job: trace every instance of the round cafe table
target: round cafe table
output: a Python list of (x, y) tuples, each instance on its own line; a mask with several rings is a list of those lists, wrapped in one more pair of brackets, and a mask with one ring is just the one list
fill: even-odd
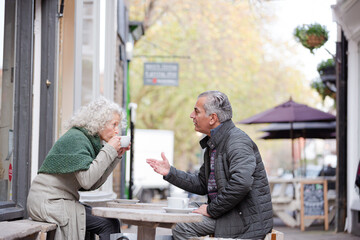
[(143, 204), (139, 203), (135, 204), (116, 204), (108, 203), (108, 207), (92, 207), (92, 215), (99, 216), (109, 218), (115, 218), (120, 219), (124, 223), (138, 226), (137, 235), (137, 240), (155, 240), (156, 230), (157, 227), (168, 228), (172, 228), (176, 223), (185, 222), (198, 222), (202, 221), (202, 215), (194, 213), (168, 213), (162, 208), (167, 205), (151, 204)]

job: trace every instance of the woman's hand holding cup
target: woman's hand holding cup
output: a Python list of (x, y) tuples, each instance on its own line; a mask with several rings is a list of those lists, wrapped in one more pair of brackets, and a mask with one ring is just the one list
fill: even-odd
[(130, 145), (131, 147), (130, 141), (130, 137), (128, 136), (118, 136), (116, 135), (110, 139), (108, 143), (109, 144), (114, 147), (118, 154), (118, 157), (122, 156), (126, 151), (130, 150)]
[(122, 156), (126, 151), (130, 150), (130, 148), (131, 144), (130, 144), (126, 147), (119, 147), (121, 148), (117, 151), (118, 153), (118, 157)]
[(120, 136), (116, 136), (116, 135), (112, 137), (107, 143), (113, 147), (114, 147), (114, 148), (118, 153), (121, 147)]

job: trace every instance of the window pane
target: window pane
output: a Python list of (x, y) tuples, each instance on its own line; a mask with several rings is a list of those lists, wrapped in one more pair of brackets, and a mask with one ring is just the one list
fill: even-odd
[(0, 201), (5, 201), (12, 200), (12, 183), (13, 175), (12, 177), (13, 159), (13, 123), (14, 83), (13, 79), (14, 65), (14, 41), (15, 23), (14, 19), (15, 13), (15, 6), (11, 1), (7, 1), (6, 6), (4, 0), (0, 0), (0, 143)]
[(83, 20), (82, 39), (82, 96), (82, 102), (81, 100), (82, 105), (85, 105), (93, 99), (93, 85), (94, 75), (93, 77), (94, 71), (94, 52), (95, 48), (94, 43), (94, 24), (95, 26), (94, 17), (94, 1), (90, 0), (84, 2)]

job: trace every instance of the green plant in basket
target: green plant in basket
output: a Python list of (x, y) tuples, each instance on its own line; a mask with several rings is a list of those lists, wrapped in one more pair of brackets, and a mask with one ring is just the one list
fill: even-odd
[(294, 35), (295, 39), (299, 42), (305, 47), (309, 49), (312, 54), (313, 50), (320, 47), (325, 44), (325, 43), (328, 39), (328, 32), (325, 26), (320, 25), (320, 24), (315, 23), (313, 24), (305, 24), (301, 26), (298, 26), (294, 31)]
[(322, 61), (319, 65), (318, 63), (317, 70), (318, 71), (320, 75), (323, 75), (326, 70), (331, 68), (335, 68), (335, 62), (333, 58), (330, 58), (325, 61)]
[(310, 86), (311, 86), (311, 88), (317, 91), (321, 97), (323, 101), (327, 96), (335, 100), (336, 100), (336, 93), (332, 92), (321, 80), (317, 79), (313, 81)]

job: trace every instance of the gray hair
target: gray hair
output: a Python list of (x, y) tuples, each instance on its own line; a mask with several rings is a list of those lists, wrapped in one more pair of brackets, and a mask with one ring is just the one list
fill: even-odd
[(217, 91), (208, 91), (201, 93), (198, 97), (198, 98), (202, 97), (206, 97), (207, 98), (204, 104), (204, 108), (207, 115), (209, 115), (213, 113), (217, 113), (218, 118), (221, 123), (232, 118), (232, 108), (230, 102), (228, 98), (224, 93)]
[(106, 124), (112, 120), (115, 114), (119, 114), (121, 123), (119, 127), (125, 127), (126, 123), (125, 113), (119, 105), (109, 100), (104, 97), (99, 97), (88, 104), (80, 108), (73, 117), (69, 120), (67, 127), (69, 129), (72, 127), (81, 127), (86, 129), (91, 135), (95, 135), (99, 133), (104, 128)]

